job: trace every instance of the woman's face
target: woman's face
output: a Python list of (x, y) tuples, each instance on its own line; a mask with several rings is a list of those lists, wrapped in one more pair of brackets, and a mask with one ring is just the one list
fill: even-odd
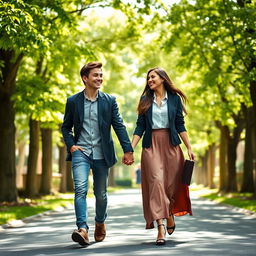
[(163, 86), (163, 84), (164, 80), (154, 71), (152, 71), (148, 74), (147, 81), (147, 82), (151, 90), (156, 90)]

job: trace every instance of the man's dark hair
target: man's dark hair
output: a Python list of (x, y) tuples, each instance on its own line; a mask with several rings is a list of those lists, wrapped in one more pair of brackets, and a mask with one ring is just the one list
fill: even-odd
[(91, 70), (95, 68), (100, 68), (102, 67), (102, 63), (94, 61), (95, 62), (90, 62), (86, 64), (81, 68), (80, 73), (81, 77), (85, 76), (88, 77)]

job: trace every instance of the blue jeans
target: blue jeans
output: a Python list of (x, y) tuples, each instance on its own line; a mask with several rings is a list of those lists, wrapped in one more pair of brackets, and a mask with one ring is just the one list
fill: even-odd
[(98, 223), (104, 223), (107, 216), (107, 184), (109, 168), (108, 168), (104, 159), (100, 160), (94, 160), (89, 157), (79, 150), (77, 150), (72, 153), (72, 168), (74, 185), (75, 195), (75, 202), (76, 224), (78, 228), (84, 228), (89, 229), (87, 224), (88, 216), (87, 202), (86, 201), (88, 189), (88, 178), (90, 169), (92, 169), (93, 177), (93, 189), (96, 200), (96, 212), (95, 221)]

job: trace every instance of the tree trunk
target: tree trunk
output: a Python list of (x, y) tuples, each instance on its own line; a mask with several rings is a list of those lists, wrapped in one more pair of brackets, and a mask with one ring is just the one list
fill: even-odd
[(237, 190), (237, 186), (236, 167), (236, 150), (238, 142), (235, 141), (233, 137), (229, 136), (227, 140), (228, 141), (227, 148), (227, 165), (228, 169), (227, 173), (228, 177), (227, 182), (226, 192), (236, 192)]
[(66, 162), (66, 166), (67, 182), (67, 191), (69, 192), (73, 192), (74, 190), (73, 182), (72, 173), (71, 162), (69, 161)]
[[(253, 157), (254, 155), (253, 164), (254, 184), (254, 194), (253, 196), (255, 200), (256, 198), (256, 129), (254, 126), (253, 131)], [(255, 114), (254, 116), (256, 116), (256, 111)], [(255, 123), (255, 120), (254, 121)]]
[(196, 184), (199, 184), (204, 185), (204, 180), (205, 174), (204, 176), (206, 166), (205, 165), (205, 158), (204, 156), (200, 156), (200, 158), (198, 162), (197, 167), (195, 170), (195, 175), (193, 175), (196, 181)]
[[(67, 192), (67, 171), (65, 157), (66, 159), (66, 148), (64, 145), (62, 146), (58, 146), (59, 152), (59, 172), (61, 175), (60, 185), (59, 190), (62, 194), (63, 193)], [(62, 142), (63, 144), (63, 139), (62, 138)]]
[(15, 51), (6, 50), (0, 49), (0, 61), (2, 65), (0, 65), (0, 72), (1, 76), (0, 83), (0, 138), (1, 145), (0, 150), (0, 202), (6, 201), (10, 202), (17, 201), (16, 175), (15, 164), (15, 126), (14, 122), (15, 118), (15, 113), (13, 103), (11, 99), (16, 87), (16, 80), (17, 74), (21, 61), (23, 57), (23, 54), (16, 55)]
[(216, 146), (217, 145), (213, 144), (209, 146), (208, 151), (207, 170), (208, 168), (208, 187), (212, 189), (215, 188), (214, 179), (215, 162), (215, 156)]
[(227, 192), (237, 192), (237, 176), (236, 167), (237, 151), (237, 147), (240, 140), (240, 136), (242, 131), (243, 131), (245, 123), (245, 118), (243, 112), (243, 110), (244, 104), (238, 114), (234, 115), (233, 116), (234, 122), (235, 120), (236, 126), (232, 131), (232, 135), (231, 137), (229, 133), (228, 140), (228, 151), (227, 153), (228, 171)]
[(221, 132), (220, 137), (219, 156), (219, 191), (226, 191), (227, 185), (227, 139), (229, 132), (228, 128), (229, 127), (220, 125), (219, 127)]
[(41, 179), (40, 194), (44, 194), (46, 195), (51, 193), (52, 175), (52, 129), (48, 128), (41, 128), (42, 144), (42, 174)]
[(252, 109), (252, 117), (253, 135), (253, 149), (255, 154), (254, 155), (254, 159), (256, 162), (256, 81), (251, 81), (250, 84), (250, 91), (251, 99), (253, 104)]
[[(252, 151), (253, 151), (252, 155), (253, 159), (254, 181), (254, 198), (256, 198), (256, 117), (256, 81), (251, 81), (250, 84), (250, 91), (251, 99), (253, 104), (252, 109), (253, 109), (252, 112), (253, 117), (252, 120)], [(256, 66), (255, 62), (254, 61), (254, 65), (251, 66)]]
[(193, 180), (196, 184), (200, 185), (198, 184), (201, 184), (201, 180), (200, 175), (202, 171), (202, 163), (201, 158), (200, 156), (198, 160), (197, 158), (196, 164), (197, 163), (193, 173)]
[(114, 179), (115, 175), (114, 176), (115, 172), (115, 167), (114, 166), (110, 168), (108, 180), (108, 186), (110, 186), (114, 187), (115, 185), (115, 177)]
[(206, 151), (204, 156), (202, 158), (202, 171), (201, 175), (202, 181), (203, 186), (207, 187), (208, 185), (208, 178), (207, 180), (208, 174), (207, 164), (208, 156), (208, 151)]
[(39, 149), (40, 130), (40, 126), (39, 121), (34, 120), (33, 121), (31, 117), (29, 121), (30, 135), (29, 151), (28, 162), (27, 172), (26, 183), (26, 196), (31, 197), (35, 197), (38, 192), (37, 179), (37, 164)]
[(1, 141), (0, 150), (0, 202), (9, 201), (7, 202), (17, 201), (16, 177), (15, 160), (15, 127), (14, 122), (15, 114), (13, 106), (13, 102), (11, 100), (11, 95), (4, 92), (0, 89), (0, 143)]
[(246, 126), (245, 146), (244, 159), (244, 165), (243, 180), (241, 190), (241, 192), (254, 192), (254, 188), (253, 165), (253, 132), (254, 134), (253, 127), (253, 120), (256, 116), (253, 116), (253, 109), (252, 107), (247, 109)]
[(16, 167), (17, 172), (16, 175), (16, 185), (19, 189), (23, 188), (23, 177), (25, 161), (25, 149), (26, 143), (24, 142), (20, 142), (18, 145), (18, 163)]
[[(253, 162), (252, 167), (251, 164), (250, 159), (244, 159), (244, 180), (242, 186), (242, 191), (245, 190), (243, 191), (251, 190), (254, 185), (254, 196), (256, 199), (256, 183), (253, 178), (255, 178), (252, 176), (252, 181), (249, 181), (250, 172), (252, 172), (249, 170), (254, 168), (255, 172), (256, 160), (256, 109), (256, 81), (255, 79), (250, 81), (250, 88), (249, 86), (250, 92), (251, 100), (253, 104), (252, 109), (252, 120), (248, 120), (246, 121), (251, 121), (252, 128), (247, 127), (248, 124), (246, 122), (246, 136), (249, 135), (246, 139), (245, 146), (245, 157), (249, 157), (247, 154), (251, 155)], [(252, 70), (256, 68), (256, 61), (253, 48), (251, 44), (251, 49), (248, 51), (251, 52), (249, 59), (250, 61), (249, 72), (254, 71)], [(251, 4), (252, 1), (241, 0), (237, 0), (237, 4), (242, 8), (244, 8), (247, 4)], [(250, 33), (252, 38), (255, 33), (255, 28), (252, 28), (248, 29), (248, 31), (249, 35)], [(248, 134), (247, 133), (247, 128), (252, 130), (252, 134), (248, 130)], [(251, 143), (249, 140), (251, 136)], [(246, 187), (247, 182), (248, 183), (248, 187)], [(252, 151), (252, 156), (251, 153), (251, 149)], [(250, 184), (253, 183), (255, 184)]]

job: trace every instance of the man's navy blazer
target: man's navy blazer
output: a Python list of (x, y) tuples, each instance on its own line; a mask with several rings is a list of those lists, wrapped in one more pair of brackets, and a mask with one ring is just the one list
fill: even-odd
[[(118, 106), (115, 97), (105, 93), (99, 91), (98, 96), (98, 115), (99, 129), (101, 137), (102, 148), (104, 157), (108, 167), (113, 166), (117, 161), (114, 148), (113, 140), (111, 134), (111, 125), (112, 125), (121, 145), (124, 152), (133, 152), (133, 150), (125, 127), (122, 119), (119, 113)], [(69, 97), (67, 100), (63, 124), (61, 128), (64, 140), (67, 147), (68, 154), (66, 160), (71, 162), (72, 158), (70, 151), (70, 148), (77, 143), (79, 137), (81, 132), (84, 118), (84, 93), (83, 91)]]
[[(169, 92), (168, 93), (167, 107), (168, 109), (169, 129), (169, 133), (170, 143), (174, 146), (175, 146), (181, 143), (181, 141), (178, 134), (186, 130), (184, 125), (184, 121), (182, 105), (180, 97), (175, 93)], [(152, 116), (152, 104), (149, 109), (143, 114), (138, 116), (138, 118), (136, 124), (136, 128), (134, 132), (134, 135), (139, 135), (137, 136), (141, 137), (144, 135), (142, 142), (142, 146), (143, 148), (147, 148), (151, 147), (152, 141), (152, 123), (153, 125)]]

